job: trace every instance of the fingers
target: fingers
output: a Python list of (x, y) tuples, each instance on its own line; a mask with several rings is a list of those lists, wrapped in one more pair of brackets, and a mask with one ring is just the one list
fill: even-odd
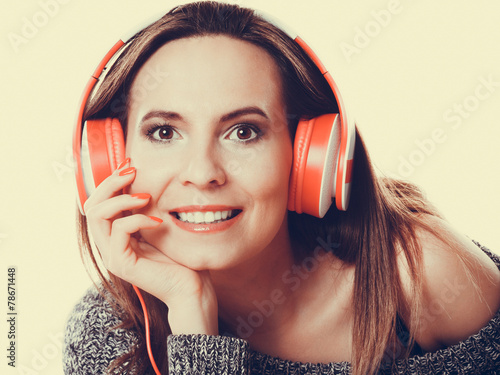
[(147, 229), (156, 227), (160, 225), (161, 223), (160, 219), (154, 218), (139, 214), (134, 215), (125, 217), (117, 219), (113, 221), (110, 239), (114, 246), (118, 248), (124, 248), (128, 246), (130, 241), (130, 235), (142, 229)]
[(128, 158), (114, 173), (103, 181), (85, 203), (84, 208), (87, 218), (88, 228), (94, 242), (99, 250), (106, 267), (116, 268), (110, 260), (111, 254), (115, 254), (118, 257), (122, 256), (126, 250), (131, 248), (130, 244), (131, 234), (143, 229), (152, 228), (160, 224), (158, 221), (141, 214), (130, 215), (129, 211), (144, 207), (151, 201), (151, 196), (145, 193), (135, 194), (122, 194), (123, 189), (132, 183), (135, 177), (135, 168), (130, 167), (130, 161)]
[(87, 214), (91, 219), (95, 218), (99, 220), (106, 220), (111, 219), (123, 212), (144, 207), (149, 203), (151, 196), (145, 193), (135, 194), (130, 195), (126, 194), (113, 197), (92, 207)]
[(109, 235), (111, 228), (110, 222), (105, 221), (116, 217), (124, 211), (145, 206), (151, 197), (147, 194), (123, 195), (121, 193), (125, 187), (131, 184), (135, 178), (135, 168), (130, 167), (130, 159), (126, 159), (112, 175), (108, 177), (101, 183), (87, 200), (84, 205), (84, 211), (86, 215), (89, 226), (94, 237), (100, 232), (105, 235)]
[[(136, 195), (122, 195), (111, 198), (93, 207), (87, 215), (87, 220), (90, 231), (96, 244), (104, 244), (108, 242), (113, 231), (113, 226), (119, 225), (121, 219), (128, 217), (142, 216), (140, 215), (123, 215), (123, 211), (128, 211), (146, 206), (150, 202), (150, 197), (147, 193), (140, 196)], [(149, 226), (150, 221), (145, 228)], [(139, 227), (136, 231), (142, 228)]]
[(105, 267), (117, 276), (127, 279), (127, 275), (135, 265), (140, 255), (135, 251), (138, 249), (131, 246), (131, 242), (136, 242), (130, 235), (142, 229), (155, 228), (161, 224), (161, 220), (159, 219), (139, 214), (133, 215), (115, 219), (112, 224), (111, 232), (107, 246), (101, 250), (101, 254)]
[(87, 200), (84, 205), (84, 212), (87, 214), (95, 205), (116, 195), (121, 193), (125, 187), (131, 184), (135, 178), (136, 172), (135, 168), (129, 166), (130, 161), (128, 159), (116, 170), (100, 184)]

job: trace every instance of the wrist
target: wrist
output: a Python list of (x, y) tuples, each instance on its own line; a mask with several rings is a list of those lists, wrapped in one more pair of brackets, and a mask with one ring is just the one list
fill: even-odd
[(199, 298), (192, 300), (188, 300), (186, 299), (178, 303), (170, 303), (168, 306), (168, 320), (172, 334), (195, 334), (218, 335), (218, 314), (217, 303), (212, 301)]

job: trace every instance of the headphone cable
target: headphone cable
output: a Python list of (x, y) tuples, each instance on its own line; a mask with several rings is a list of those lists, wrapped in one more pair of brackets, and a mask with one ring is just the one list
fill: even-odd
[(148, 313), (145, 302), (140, 291), (138, 287), (132, 284), (133, 287), (138, 297), (141, 304), (144, 315), (145, 327), (146, 343), (148, 355), (152, 366), (156, 374), (157, 375), (161, 375), (159, 370), (154, 359), (151, 347), (150, 331), (149, 322), (149, 318)]

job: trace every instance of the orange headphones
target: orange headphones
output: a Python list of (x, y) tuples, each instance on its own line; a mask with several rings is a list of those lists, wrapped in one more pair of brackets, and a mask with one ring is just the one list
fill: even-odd
[[(324, 217), (334, 198), (337, 209), (346, 211), (349, 200), (355, 141), (355, 125), (348, 117), (337, 86), (330, 74), (313, 51), (300, 37), (271, 17), (258, 11), (257, 14), (282, 30), (295, 40), (321, 71), (334, 93), (339, 109), (340, 114), (327, 114), (308, 120), (299, 121), (295, 137), (293, 169), (290, 177), (288, 209), (300, 213), (305, 213), (318, 217)], [(80, 105), (73, 138), (73, 152), (76, 167), (75, 171), (79, 206), (82, 213), (85, 201), (99, 184), (110, 175), (125, 158), (125, 144), (122, 127), (116, 118), (111, 118), (83, 121), (83, 112), (90, 94), (110, 61), (129, 39), (128, 37), (119, 40), (105, 56), (92, 75), (84, 91)]]

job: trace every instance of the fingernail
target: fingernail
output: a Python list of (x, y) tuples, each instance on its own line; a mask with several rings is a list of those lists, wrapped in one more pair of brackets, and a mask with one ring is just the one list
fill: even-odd
[(151, 216), (149, 216), (149, 218), (159, 223), (162, 223), (163, 221), (163, 220), (157, 217)]
[(135, 193), (137, 194), (133, 194), (130, 196), (138, 199), (148, 199), (152, 197), (149, 194), (145, 193)]
[(122, 169), (124, 167), (130, 162), (130, 158), (126, 158), (125, 160), (121, 162), (117, 168), (118, 169)]
[(123, 176), (134, 173), (135, 172), (135, 168), (134, 167), (130, 167), (128, 168), (127, 168), (119, 172), (119, 176)]

